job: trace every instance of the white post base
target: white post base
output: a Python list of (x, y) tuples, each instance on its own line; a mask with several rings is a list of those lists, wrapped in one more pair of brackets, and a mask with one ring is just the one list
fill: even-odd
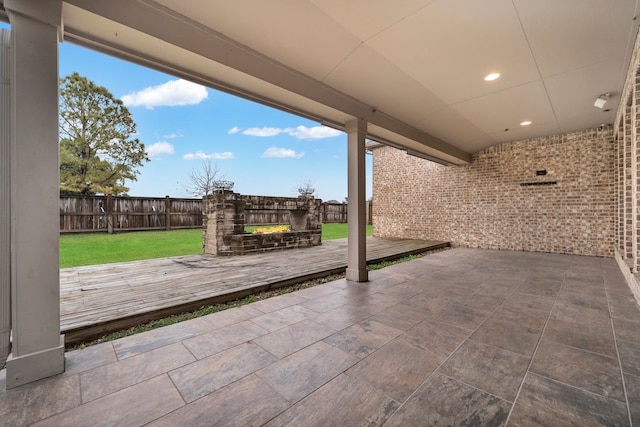
[(65, 366), (64, 349), (64, 335), (60, 335), (60, 345), (56, 347), (37, 352), (16, 357), (15, 358), (10, 354), (6, 363), (6, 388), (10, 389), (64, 372)]

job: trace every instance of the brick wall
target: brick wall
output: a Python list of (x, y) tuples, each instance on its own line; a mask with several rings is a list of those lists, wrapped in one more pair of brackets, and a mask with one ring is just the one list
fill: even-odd
[[(613, 256), (615, 248), (616, 176), (616, 150), (611, 129), (599, 131), (595, 129), (496, 145), (475, 154), (470, 165), (447, 167), (408, 155), (402, 151), (387, 146), (374, 149), (373, 189), (373, 203), (375, 207), (373, 215), (374, 235), (382, 237), (420, 238), (450, 241), (461, 246), (605, 256)], [(556, 181), (556, 185), (524, 186), (520, 184)], [(536, 176), (536, 170), (547, 170), (547, 176)]]
[[(640, 34), (638, 34), (633, 55), (630, 63), (614, 125), (615, 155), (615, 166), (616, 170), (615, 181), (616, 190), (615, 231), (615, 247), (620, 260), (624, 260), (634, 274), (639, 271), (640, 255), (640, 199), (639, 195), (640, 187), (640, 126)], [(637, 291), (640, 296), (640, 287)]]

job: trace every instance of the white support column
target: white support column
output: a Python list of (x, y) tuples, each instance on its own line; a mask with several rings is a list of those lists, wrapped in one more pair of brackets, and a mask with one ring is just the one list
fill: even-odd
[(8, 12), (11, 25), (12, 70), (11, 75), (11, 255), (12, 351), (7, 362), (6, 385), (10, 388), (64, 372), (64, 341), (60, 332), (59, 276), (59, 214), (58, 107), (58, 47), (62, 8), (61, 0), (5, 0), (4, 5)]
[(11, 108), (10, 99), (10, 31), (0, 29), (0, 366), (4, 366), (10, 350), (11, 316), (10, 292), (11, 286), (11, 257), (10, 232), (11, 228), (10, 211), (10, 194), (11, 190), (10, 183), (11, 158), (10, 143), (10, 114)]
[(366, 178), (365, 171), (365, 147), (366, 121), (362, 119), (356, 119), (346, 123), (345, 126), (348, 137), (348, 267), (346, 271), (346, 279), (352, 281), (363, 282), (368, 280), (368, 274), (366, 262), (366, 209), (365, 182)]

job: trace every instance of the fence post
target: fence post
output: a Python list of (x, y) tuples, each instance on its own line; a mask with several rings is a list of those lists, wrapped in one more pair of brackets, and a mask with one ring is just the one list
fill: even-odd
[(168, 231), (171, 229), (171, 200), (169, 195), (165, 195), (165, 230)]
[(108, 194), (106, 203), (107, 205), (107, 222), (108, 234), (113, 234), (114, 231), (113, 226), (113, 198), (111, 194)]

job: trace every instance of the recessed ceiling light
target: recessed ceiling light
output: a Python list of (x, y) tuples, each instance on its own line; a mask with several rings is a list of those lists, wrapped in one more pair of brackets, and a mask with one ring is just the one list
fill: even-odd
[(484, 77), (485, 82), (486, 81), (493, 81), (499, 78), (500, 77), (500, 73), (491, 73)]
[(527, 126), (531, 124), (532, 124), (532, 122), (527, 120), (528, 121), (524, 121), (519, 124), (522, 126)]

